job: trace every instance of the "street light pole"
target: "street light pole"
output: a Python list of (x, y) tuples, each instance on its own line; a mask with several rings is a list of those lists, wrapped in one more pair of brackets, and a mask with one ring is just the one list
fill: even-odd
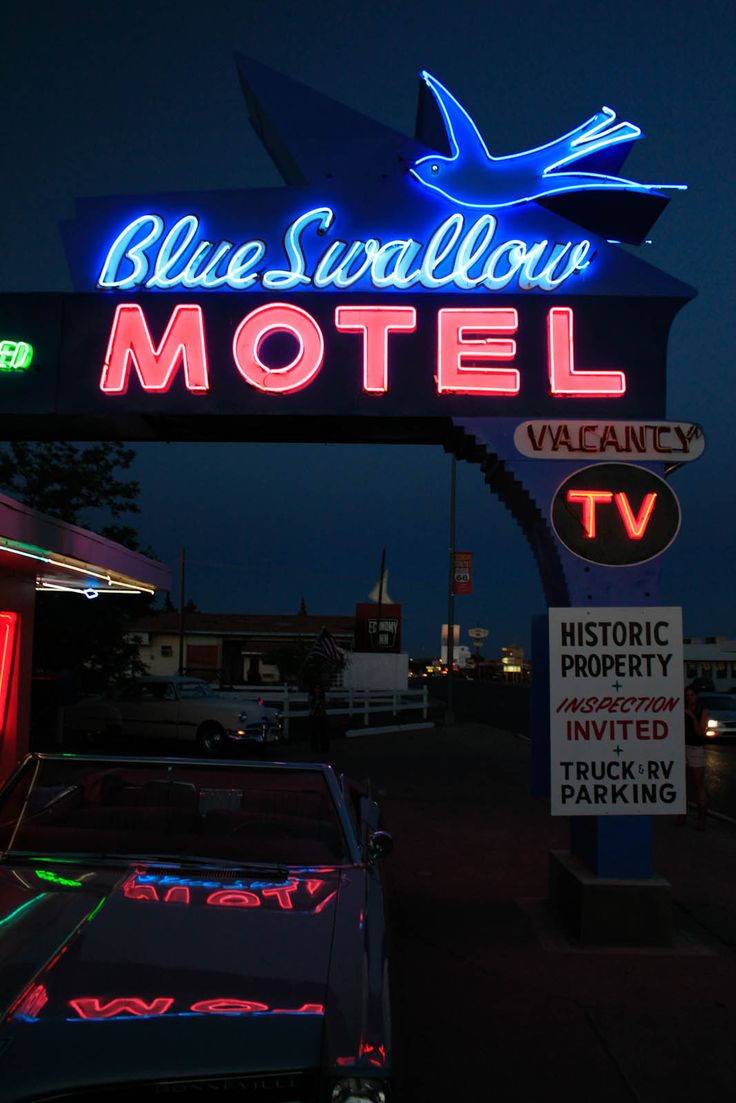
[(180, 675), (184, 673), (184, 616), (185, 588), (185, 576), (186, 558), (184, 546), (180, 549), (179, 596), (179, 647), (178, 672)]
[(453, 698), (454, 633), (454, 579), (456, 527), (456, 457), (453, 453), (451, 460), (449, 542), (448, 616), (447, 627), (447, 698), (445, 720), (446, 725), (454, 724)]

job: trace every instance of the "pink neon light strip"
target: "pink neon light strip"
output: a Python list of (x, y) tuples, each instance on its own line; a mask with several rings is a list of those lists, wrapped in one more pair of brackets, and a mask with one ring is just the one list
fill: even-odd
[(0, 613), (0, 735), (5, 731), (6, 713), (9, 696), (14, 661), (18, 622), (18, 613), (5, 611)]

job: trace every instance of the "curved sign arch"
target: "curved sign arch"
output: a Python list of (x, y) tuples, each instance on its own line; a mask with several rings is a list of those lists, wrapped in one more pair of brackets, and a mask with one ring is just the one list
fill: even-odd
[[(80, 200), (62, 231), (75, 293), (0, 296), (0, 346), (13, 369), (0, 377), (0, 424), (8, 439), (249, 440), (436, 442), (480, 463), (489, 486), (509, 506), (531, 544), (550, 603), (577, 599), (581, 571), (550, 525), (551, 474), (513, 440), (520, 425), (665, 423), (666, 342), (674, 316), (695, 292), (618, 246), (642, 241), (679, 185), (645, 183), (622, 176), (622, 162), (642, 132), (605, 107), (543, 146), (506, 157), (495, 156), (468, 109), (432, 74), (421, 73), (416, 135), (409, 137), (369, 119), (247, 58), (236, 60), (252, 123), (284, 179), (285, 188)], [(555, 485), (568, 473), (556, 465)]]

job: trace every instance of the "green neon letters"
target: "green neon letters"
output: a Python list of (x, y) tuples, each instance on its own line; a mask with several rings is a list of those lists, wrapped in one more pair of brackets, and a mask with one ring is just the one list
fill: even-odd
[(72, 887), (81, 887), (82, 882), (78, 880), (64, 877), (59, 875), (52, 871), (42, 870), (34, 870), (38, 879), (60, 885)]
[(27, 342), (4, 339), (0, 341), (0, 372), (17, 372), (25, 370), (30, 366), (33, 356), (33, 347)]

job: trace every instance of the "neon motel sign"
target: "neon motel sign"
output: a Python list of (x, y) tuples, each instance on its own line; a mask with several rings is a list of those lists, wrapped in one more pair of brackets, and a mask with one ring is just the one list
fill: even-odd
[(544, 237), (530, 242), (517, 238), (504, 238), (494, 211), (523, 206), (532, 201), (572, 193), (627, 193), (652, 198), (683, 185), (646, 184), (610, 174), (611, 152), (619, 165), (643, 132), (630, 121), (618, 121), (615, 112), (606, 106), (571, 131), (538, 148), (503, 157), (492, 156), (471, 115), (435, 77), (423, 70), (420, 77), (433, 97), (445, 129), (449, 157), (434, 151), (407, 166), (415, 197), (427, 195), (450, 204), (454, 211), (421, 237), (408, 236), (384, 240), (380, 235), (329, 240), (337, 221), (333, 207), (323, 204), (304, 211), (287, 225), (281, 237), (288, 269), (269, 268), (267, 240), (259, 237), (237, 244), (229, 240), (209, 241), (201, 233), (198, 215), (188, 213), (169, 225), (161, 215), (151, 212), (138, 215), (123, 228), (109, 248), (97, 281), (100, 289), (247, 289), (259, 283), (265, 290), (281, 291), (310, 288), (364, 289), (366, 281), (372, 289), (505, 289), (515, 283), (519, 290), (554, 290), (589, 266), (595, 251), (589, 239), (553, 243)]
[[(613, 399), (624, 416), (661, 416), (663, 401), (663, 359), (657, 347), (685, 287), (614, 249), (610, 242), (640, 240), (668, 200), (663, 191), (682, 185), (647, 184), (615, 175), (641, 131), (607, 107), (544, 146), (507, 156), (493, 156), (470, 114), (438, 80), (423, 71), (421, 91), (445, 130), (445, 145), (431, 125), (414, 139), (351, 114), (360, 151), (330, 183), (327, 163), (344, 155), (338, 143), (332, 151), (328, 134), (345, 124), (345, 108), (310, 101), (319, 141), (293, 122), (289, 96), (310, 96), (271, 73), (265, 86), (280, 119), (278, 149), (268, 126), (256, 129), (288, 187), (223, 192), (213, 207), (209, 197), (173, 195), (138, 200), (84, 199), (65, 230), (68, 258), (79, 296), (71, 302), (37, 303), (39, 349), (47, 334), (61, 332), (54, 403), (42, 397), (52, 411), (73, 419), (81, 414), (139, 411), (141, 397), (171, 395), (157, 410), (178, 417), (204, 411), (249, 416), (286, 411), (311, 417), (520, 415), (564, 416), (567, 399), (593, 401)], [(21, 371), (34, 355), (29, 343), (0, 341), (0, 370)], [(639, 351), (634, 340), (645, 305), (651, 339)], [(257, 74), (244, 77), (251, 106), (259, 101)], [(28, 394), (17, 380), (4, 391), (21, 405)], [(79, 379), (80, 357), (92, 364), (93, 380)], [(52, 365), (47, 354), (38, 379), (40, 395)], [(283, 168), (282, 146), (300, 173)], [(188, 396), (209, 396), (213, 401), (189, 403)], [(285, 404), (270, 397), (302, 395)], [(366, 396), (387, 396), (382, 403), (365, 402)]]
[[(162, 337), (157, 343), (151, 334), (142, 306), (127, 302), (116, 307), (99, 385), (106, 395), (126, 394), (133, 371), (144, 393), (168, 392), (180, 366), (188, 392), (206, 395), (210, 389), (210, 371), (203, 310), (199, 304), (177, 304)], [(511, 396), (521, 393), (521, 373), (513, 364), (517, 353), (518, 310), (510, 307), (452, 308), (436, 311), (436, 393)], [(289, 302), (273, 302), (254, 309), (239, 321), (232, 338), (232, 359), (246, 384), (265, 394), (280, 395), (298, 392), (314, 381), (325, 361), (326, 335), (313, 314)], [(339, 305), (334, 312), (335, 331), (357, 335), (361, 342), (363, 391), (375, 395), (389, 391), (390, 342), (417, 329), (416, 307), (393, 302), (389, 305)], [(574, 310), (569, 307), (551, 307), (547, 314), (547, 372), (552, 395), (611, 398), (622, 396), (626, 390), (626, 375), (621, 369), (584, 369), (576, 366), (574, 348)], [(288, 364), (273, 368), (262, 356), (263, 343), (275, 333), (287, 333), (295, 342), (297, 350)]]

